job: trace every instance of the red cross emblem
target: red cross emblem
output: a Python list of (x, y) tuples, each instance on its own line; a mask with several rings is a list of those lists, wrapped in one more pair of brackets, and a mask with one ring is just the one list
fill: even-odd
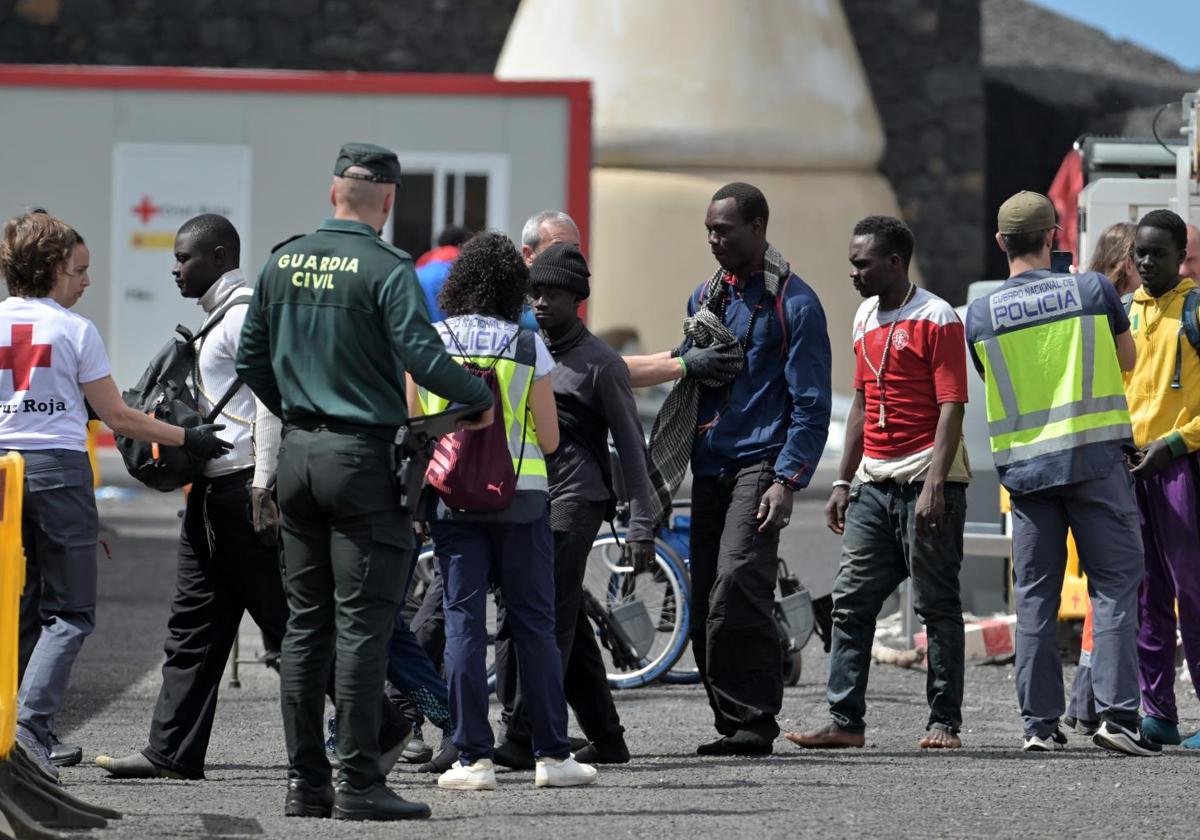
[(139, 203), (132, 208), (135, 215), (139, 216), (143, 225), (149, 224), (152, 218), (160, 212), (161, 208), (154, 204), (150, 197), (144, 195)]
[(52, 344), (33, 344), (33, 324), (14, 324), (11, 328), (11, 347), (0, 347), (0, 370), (12, 370), (14, 391), (25, 391), (29, 389), (32, 369), (36, 367), (51, 368)]

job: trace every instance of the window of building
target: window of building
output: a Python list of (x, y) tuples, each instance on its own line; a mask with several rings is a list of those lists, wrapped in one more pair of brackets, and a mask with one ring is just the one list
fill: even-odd
[(450, 225), (459, 226), (472, 233), (487, 229), (507, 230), (508, 161), (505, 155), (474, 155), (399, 153), (403, 175), (392, 216), (384, 230), (384, 237), (416, 258), (434, 247), (441, 230)]

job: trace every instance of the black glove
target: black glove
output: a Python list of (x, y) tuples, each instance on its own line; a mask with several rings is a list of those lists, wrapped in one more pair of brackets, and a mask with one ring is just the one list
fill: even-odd
[(654, 541), (635, 541), (627, 540), (624, 545), (624, 556), (627, 563), (633, 567), (635, 574), (643, 574), (653, 570), (656, 558), (654, 545)]
[(232, 444), (219, 438), (216, 433), (226, 427), (222, 424), (204, 424), (184, 429), (184, 441), (181, 447), (189, 454), (204, 460), (209, 460), (220, 457), (232, 449)]
[(682, 354), (681, 358), (684, 364), (687, 377), (723, 381), (729, 381), (741, 370), (742, 354), (738, 342), (732, 341), (727, 343), (704, 348), (693, 347)]

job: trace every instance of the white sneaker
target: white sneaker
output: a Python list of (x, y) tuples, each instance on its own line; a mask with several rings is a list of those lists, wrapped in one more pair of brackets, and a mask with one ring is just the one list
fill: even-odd
[(1046, 737), (1035, 735), (1028, 736), (1025, 740), (1022, 750), (1030, 752), (1049, 752), (1065, 750), (1068, 739), (1060, 725), (1053, 733)]
[(478, 759), (474, 763), (464, 766), (461, 760), (454, 763), (448, 770), (441, 774), (438, 780), (438, 787), (455, 790), (495, 790), (497, 785), (493, 761), (489, 759)]
[(536, 762), (535, 781), (535, 787), (566, 787), (586, 785), (595, 783), (598, 773), (594, 766), (577, 762), (572, 755), (566, 759), (538, 758)]

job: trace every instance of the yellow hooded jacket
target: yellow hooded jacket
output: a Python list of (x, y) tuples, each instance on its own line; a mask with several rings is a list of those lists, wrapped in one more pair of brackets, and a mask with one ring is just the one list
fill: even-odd
[[(1157, 298), (1150, 296), (1143, 287), (1135, 291), (1129, 315), (1137, 356), (1134, 370), (1123, 374), (1135, 445), (1144, 446), (1159, 438), (1165, 439), (1173, 455), (1177, 457), (1200, 449), (1200, 356), (1181, 332), (1181, 318), (1183, 302), (1187, 292), (1198, 287), (1192, 279), (1184, 279), (1172, 290)], [(1181, 354), (1180, 388), (1173, 388), (1177, 354)]]

